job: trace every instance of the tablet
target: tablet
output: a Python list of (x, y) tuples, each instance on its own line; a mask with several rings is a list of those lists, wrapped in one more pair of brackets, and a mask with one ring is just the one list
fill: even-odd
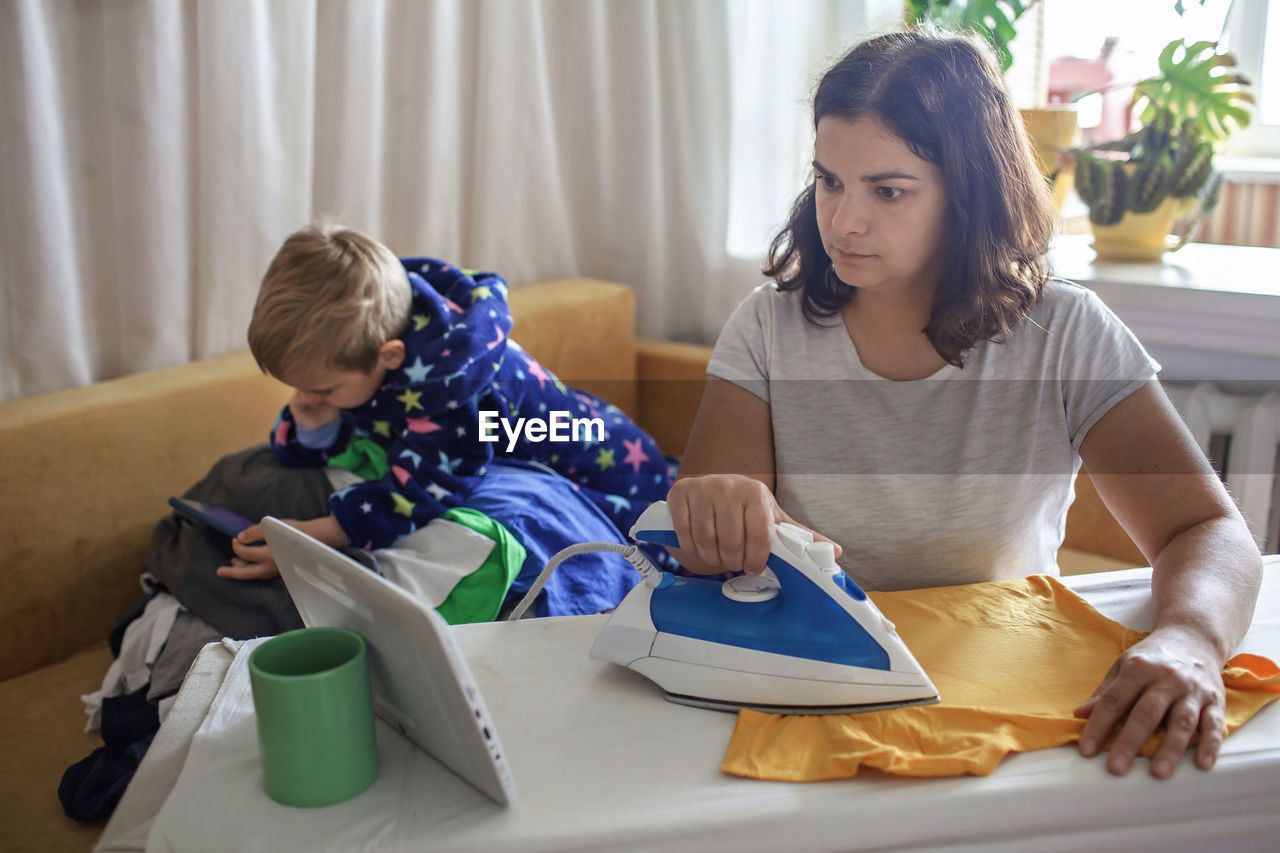
[(205, 502), (175, 497), (170, 497), (167, 502), (182, 515), (205, 524), (233, 539), (238, 533), (254, 524), (251, 520), (245, 518), (221, 506)]
[(270, 516), (262, 520), (264, 534), (290, 595), (306, 626), (342, 626), (362, 635), (367, 643), (375, 712), (401, 734), (494, 801), (506, 806), (515, 800), (515, 786), (494, 725), (476, 683), (446, 623), (434, 610), (346, 555)]

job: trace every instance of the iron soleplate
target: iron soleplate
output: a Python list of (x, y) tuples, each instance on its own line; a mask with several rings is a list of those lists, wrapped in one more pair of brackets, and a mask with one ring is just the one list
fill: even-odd
[(930, 705), (939, 703), (939, 696), (888, 702), (858, 704), (838, 706), (801, 706), (771, 705), (737, 702), (730, 702), (700, 697), (677, 694), (662, 690), (664, 698), (673, 703), (700, 708), (735, 713), (742, 709), (782, 715), (838, 715), (862, 713), (922, 705)]

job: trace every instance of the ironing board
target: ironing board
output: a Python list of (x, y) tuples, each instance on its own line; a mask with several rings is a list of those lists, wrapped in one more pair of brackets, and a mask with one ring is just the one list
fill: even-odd
[[(289, 809), (267, 801), (255, 773), (245, 769), (233, 778), (202, 779), (197, 792), (175, 784), (191, 751), (200, 761), (209, 757), (208, 737), (192, 740), (202, 723), (226, 711), (214, 702), (233, 659), (217, 644), (203, 650), (133, 782), (95, 850), (130, 851), (149, 849), (317, 850), (340, 845), (341, 833), (355, 826), (382, 849), (501, 850), (855, 850), (893, 848), (964, 850), (1216, 849), (1241, 850), (1273, 849), (1280, 834), (1280, 703), (1273, 703), (1225, 742), (1217, 767), (1209, 774), (1198, 772), (1187, 758), (1172, 780), (1158, 783), (1147, 775), (1142, 761), (1123, 779), (1108, 775), (1101, 760), (1086, 760), (1070, 747), (1012, 756), (990, 776), (908, 780), (865, 770), (854, 780), (796, 785), (735, 778), (717, 771), (735, 721), (734, 715), (669, 704), (640, 676), (611, 664), (588, 660), (587, 653), (605, 617), (586, 616), (460, 626), (455, 631), (503, 737), (521, 797), (505, 810), (457, 782), (429, 759), (401, 761), (358, 800), (320, 811)], [(1150, 627), (1149, 568), (1063, 578), (1105, 615), (1139, 629)], [(1280, 556), (1269, 556), (1254, 623), (1241, 649), (1280, 659)], [(391, 735), (390, 748), (415, 749)]]

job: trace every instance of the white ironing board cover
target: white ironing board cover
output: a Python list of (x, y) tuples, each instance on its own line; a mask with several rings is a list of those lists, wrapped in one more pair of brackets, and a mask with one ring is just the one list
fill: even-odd
[[(605, 617), (566, 617), (457, 627), (453, 630), (502, 729), (521, 799), (504, 810), (378, 723), (382, 771), (375, 785), (356, 798), (324, 809), (298, 810), (275, 804), (262, 790), (244, 650), (235, 658), (193, 743), (177, 784), (151, 827), (147, 851), (408, 850), (871, 850), (876, 849), (1025, 850), (1161, 849), (1270, 850), (1280, 843), (1280, 702), (1269, 706), (1226, 741), (1217, 769), (1202, 774), (1187, 757), (1173, 779), (1156, 783), (1140, 764), (1124, 778), (1110, 777), (1100, 760), (1086, 760), (1067, 747), (1011, 756), (991, 776), (908, 780), (866, 770), (853, 780), (805, 784), (763, 782), (727, 776), (718, 770), (736, 717), (667, 703), (647, 680), (619, 666), (587, 660), (587, 652)], [(1150, 627), (1149, 568), (1064, 579), (1105, 615), (1141, 630)], [(1280, 659), (1280, 559), (1270, 557), (1255, 621), (1240, 649)]]

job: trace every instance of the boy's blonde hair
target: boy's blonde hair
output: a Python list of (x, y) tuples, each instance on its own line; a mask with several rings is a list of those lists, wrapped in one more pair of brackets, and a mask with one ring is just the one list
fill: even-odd
[(262, 371), (278, 377), (304, 361), (332, 369), (371, 372), (376, 366), (381, 345), (406, 333), (411, 311), (411, 289), (405, 270), (393, 252), (361, 231), (321, 222), (296, 232), (286, 239), (269, 266), (262, 281), (248, 331), (249, 347)]

